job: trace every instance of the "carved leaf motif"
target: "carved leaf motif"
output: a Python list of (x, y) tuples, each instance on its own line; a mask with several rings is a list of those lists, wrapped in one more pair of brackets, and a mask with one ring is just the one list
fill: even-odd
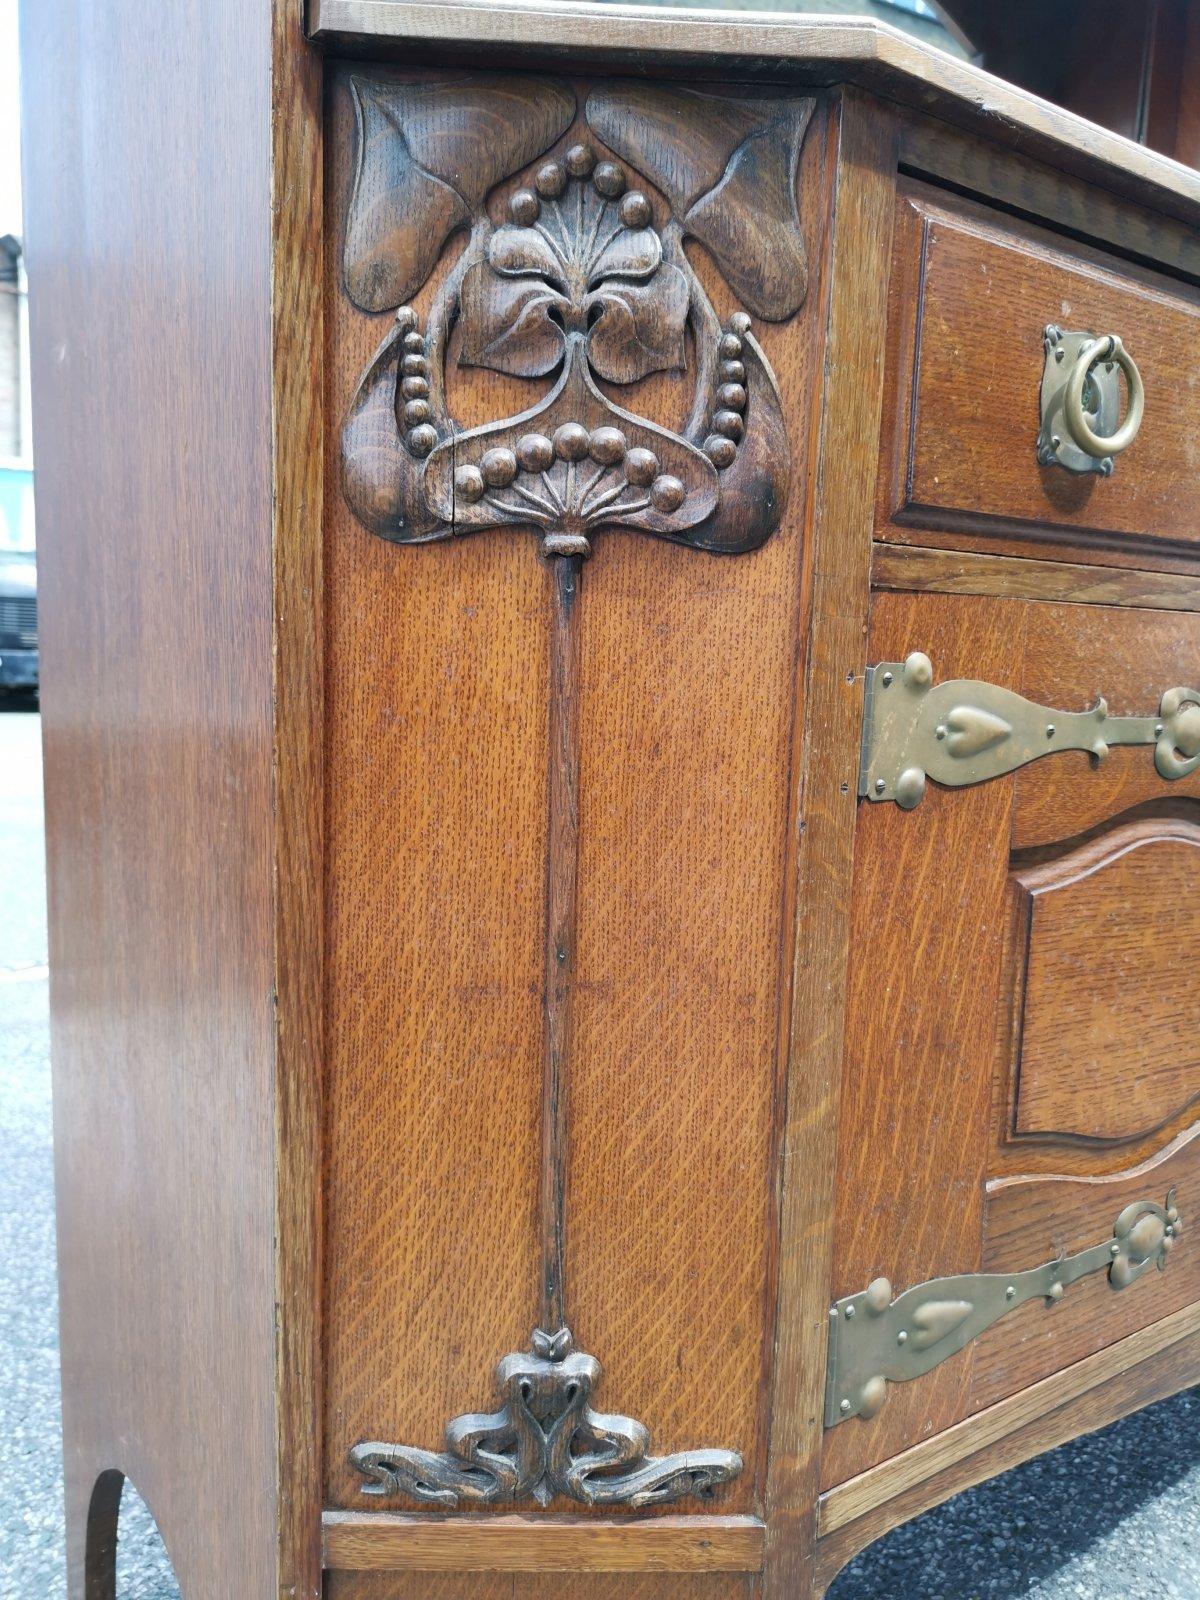
[(534, 275), (542, 277), (552, 283), (565, 283), (564, 257), (543, 234), (531, 227), (504, 225), (496, 230), (488, 244), (488, 259), (495, 272), (504, 276)]
[(685, 230), (711, 250), (728, 281), (751, 309), (771, 320), (785, 320), (802, 305), (807, 289), (807, 264), (794, 191), (799, 152), (815, 103), (811, 98), (737, 97), (618, 81), (592, 91), (586, 104), (587, 121), (610, 147), (659, 184)]
[(649, 283), (609, 281), (587, 298), (601, 310), (589, 337), (589, 360), (597, 375), (616, 384), (631, 384), (659, 370), (681, 370), (685, 363), (685, 328), (689, 297), (687, 282), (679, 269), (668, 265)]
[(345, 282), (352, 301), (366, 312), (395, 308), (414, 294), (430, 274), (451, 231), (471, 220), (489, 189), (546, 150), (568, 128), (575, 111), (575, 97), (570, 87), (553, 79), (477, 74), (468, 77), (395, 85), (357, 76), (349, 81), (358, 127), (358, 161), (348, 217), (344, 259)]
[(529, 277), (513, 279), (496, 276), (484, 262), (476, 262), (465, 275), (461, 294), (462, 328), (460, 363), (529, 378), (545, 375), (555, 369), (563, 356), (564, 338), (563, 328), (549, 317), (551, 309), (564, 303), (561, 295), (543, 280)]

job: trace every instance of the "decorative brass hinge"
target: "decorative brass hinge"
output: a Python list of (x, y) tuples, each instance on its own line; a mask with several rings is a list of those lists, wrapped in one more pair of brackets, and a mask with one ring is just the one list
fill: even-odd
[(1111, 1238), (1079, 1253), (1015, 1274), (969, 1274), (932, 1280), (909, 1289), (893, 1300), (889, 1280), (876, 1278), (866, 1290), (838, 1301), (830, 1310), (825, 1422), (829, 1428), (854, 1416), (873, 1418), (887, 1399), (887, 1382), (905, 1382), (921, 1376), (958, 1352), (1000, 1318), (1028, 1301), (1043, 1297), (1048, 1308), (1058, 1303), (1067, 1287), (1086, 1276), (1106, 1269), (1113, 1289), (1124, 1289), (1155, 1263), (1161, 1271), (1182, 1227), (1172, 1188), (1163, 1206), (1151, 1201), (1133, 1202), (1118, 1215)]
[(1037, 704), (1008, 689), (982, 681), (959, 679), (933, 685), (933, 666), (927, 655), (915, 651), (903, 662), (883, 662), (867, 670), (858, 795), (873, 801), (895, 801), (902, 809), (913, 809), (924, 796), (927, 777), (948, 787), (968, 786), (1001, 776), (1041, 757), (1067, 750), (1082, 750), (1101, 761), (1113, 745), (1155, 745), (1155, 768), (1164, 779), (1179, 779), (1200, 768), (1200, 691), (1172, 687), (1163, 694), (1157, 716), (1110, 716), (1103, 697), (1087, 712), (1060, 711)]

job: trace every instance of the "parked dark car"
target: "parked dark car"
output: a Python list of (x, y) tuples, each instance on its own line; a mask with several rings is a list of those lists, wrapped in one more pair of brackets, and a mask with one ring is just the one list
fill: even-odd
[(0, 692), (37, 691), (39, 678), (38, 651), (36, 557), (34, 551), (0, 550)]

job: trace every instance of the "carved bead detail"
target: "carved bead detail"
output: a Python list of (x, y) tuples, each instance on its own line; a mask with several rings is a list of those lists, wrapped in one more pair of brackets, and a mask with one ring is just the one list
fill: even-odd
[(565, 157), (565, 164), (568, 172), (575, 178), (587, 178), (591, 173), (595, 165), (595, 157), (593, 151), (587, 146), (583, 144), (576, 144), (569, 148)]
[(507, 487), (515, 480), (518, 470), (518, 461), (513, 451), (501, 447), (485, 452), (478, 466), (484, 482), (490, 488), (500, 488)]
[(527, 188), (520, 188), (510, 197), (509, 210), (513, 221), (519, 225), (528, 226), (536, 222), (540, 214), (541, 207), (538, 197), (533, 191)]
[(525, 471), (540, 473), (550, 469), (555, 458), (555, 449), (551, 440), (544, 435), (536, 433), (529, 433), (520, 438), (516, 447), (517, 460)]
[(616, 198), (624, 192), (626, 185), (625, 175), (620, 166), (610, 161), (604, 161), (596, 167), (593, 177), (593, 183), (598, 193), (608, 198)]
[(535, 186), (539, 195), (545, 198), (556, 198), (563, 194), (567, 183), (567, 173), (564, 167), (557, 162), (552, 161), (544, 164), (539, 168), (535, 178)]
[(678, 478), (671, 475), (661, 475), (654, 480), (650, 487), (650, 499), (656, 510), (667, 513), (677, 510), (685, 498), (686, 494), (685, 486)]
[(578, 461), (587, 457), (589, 446), (588, 431), (579, 423), (572, 422), (561, 425), (554, 433), (553, 440), (556, 455), (563, 461)]
[(704, 451), (715, 467), (721, 470), (728, 468), (736, 458), (737, 448), (733, 440), (718, 434), (711, 434), (704, 442)]
[(625, 226), (632, 229), (645, 227), (650, 223), (652, 214), (648, 198), (639, 191), (631, 191), (622, 198), (619, 209), (619, 216)]
[(455, 495), (470, 505), (482, 498), (486, 487), (481, 473), (478, 467), (471, 465), (458, 467), (455, 474)]

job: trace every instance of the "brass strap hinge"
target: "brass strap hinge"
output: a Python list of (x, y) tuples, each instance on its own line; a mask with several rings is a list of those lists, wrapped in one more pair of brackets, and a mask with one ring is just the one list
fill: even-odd
[(933, 666), (926, 654), (914, 652), (903, 662), (883, 662), (867, 670), (858, 795), (873, 801), (892, 801), (910, 810), (923, 798), (927, 777), (947, 787), (969, 786), (1008, 773), (1039, 758), (1067, 750), (1084, 750), (1100, 761), (1114, 745), (1155, 745), (1155, 768), (1164, 779), (1181, 779), (1200, 768), (1200, 691), (1172, 687), (1163, 694), (1157, 716), (1110, 716), (1103, 697), (1087, 712), (1060, 711), (1036, 704), (1008, 689), (982, 681), (959, 679), (933, 685)]
[(1161, 1271), (1182, 1227), (1172, 1188), (1163, 1207), (1151, 1201), (1135, 1201), (1118, 1215), (1111, 1238), (1079, 1253), (1015, 1274), (971, 1274), (935, 1279), (907, 1290), (894, 1299), (887, 1278), (877, 1278), (864, 1291), (838, 1301), (831, 1309), (827, 1368), (825, 1424), (829, 1428), (854, 1416), (869, 1419), (877, 1414), (886, 1399), (888, 1382), (905, 1382), (921, 1376), (958, 1352), (1005, 1314), (1039, 1297), (1051, 1308), (1069, 1285), (1086, 1276), (1106, 1269), (1113, 1289), (1124, 1289), (1155, 1263)]

